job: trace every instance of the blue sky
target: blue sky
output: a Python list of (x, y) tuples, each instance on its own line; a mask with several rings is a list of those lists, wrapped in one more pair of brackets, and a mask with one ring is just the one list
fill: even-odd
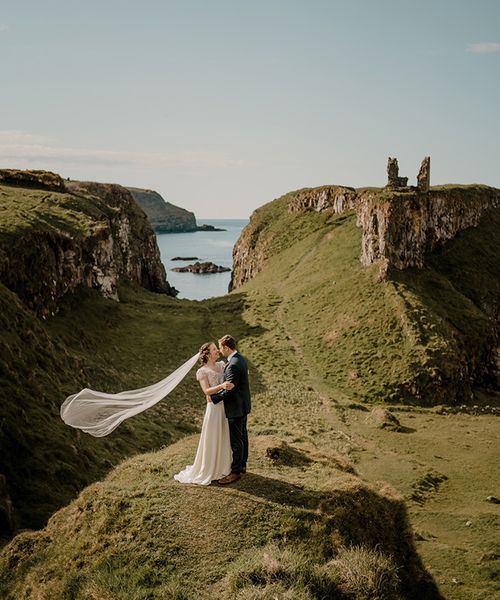
[(198, 218), (245, 218), (259, 206), (291, 190), (327, 184), (360, 186), (385, 185), (387, 156), (397, 156), (401, 173), (414, 183), (422, 157), (431, 155), (431, 183), (484, 183), (500, 187), (500, 0), (343, 0), (178, 0), (0, 1), (0, 167), (51, 169), (70, 178), (112, 182), (158, 190), (168, 201), (194, 211)]

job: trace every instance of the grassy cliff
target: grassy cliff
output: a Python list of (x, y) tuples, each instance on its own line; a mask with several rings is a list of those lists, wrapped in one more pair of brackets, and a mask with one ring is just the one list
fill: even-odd
[(197, 230), (197, 223), (194, 213), (165, 201), (160, 194), (151, 190), (129, 187), (128, 189), (132, 194), (136, 201), (146, 214), (150, 223), (156, 232), (161, 233), (191, 232)]
[(268, 310), (274, 315), (276, 331), (293, 339), (317, 378), (333, 389), (355, 400), (370, 401), (406, 402), (417, 404), (461, 403), (473, 399), (474, 386), (486, 387), (492, 383), (493, 351), (496, 344), (500, 272), (497, 239), (500, 222), (499, 210), (489, 210), (478, 226), (462, 231), (452, 240), (429, 255), (424, 269), (393, 270), (389, 278), (382, 282), (378, 282), (378, 265), (363, 267), (359, 261), (361, 234), (354, 211), (339, 214), (310, 212), (292, 214), (287, 208), (300, 191), (285, 196), (257, 210), (239, 242), (258, 276), (241, 288), (259, 304), (275, 298)]

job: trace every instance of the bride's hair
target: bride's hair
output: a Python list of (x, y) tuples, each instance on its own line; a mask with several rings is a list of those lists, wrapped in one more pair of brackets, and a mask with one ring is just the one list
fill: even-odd
[(201, 346), (199, 351), (200, 355), (200, 360), (201, 364), (205, 364), (207, 363), (210, 352), (210, 348), (213, 343), (214, 345), (214, 342), (209, 342), (205, 343)]

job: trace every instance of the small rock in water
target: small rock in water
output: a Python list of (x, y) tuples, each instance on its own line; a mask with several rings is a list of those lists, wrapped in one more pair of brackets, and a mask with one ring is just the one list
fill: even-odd
[(196, 263), (188, 265), (184, 267), (178, 267), (170, 269), (176, 272), (189, 272), (199, 274), (215, 273), (228, 272), (232, 270), (229, 268), (217, 265), (211, 262), (196, 262)]
[(465, 525), (466, 527), (470, 527), (472, 524), (472, 520), (471, 522), (470, 520), (466, 522)]

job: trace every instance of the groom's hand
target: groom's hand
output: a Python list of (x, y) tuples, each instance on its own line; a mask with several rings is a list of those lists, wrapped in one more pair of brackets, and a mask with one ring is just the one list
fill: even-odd
[(213, 404), (216, 404), (224, 400), (224, 399), (227, 394), (227, 390), (223, 390), (215, 394), (210, 395), (211, 400)]

